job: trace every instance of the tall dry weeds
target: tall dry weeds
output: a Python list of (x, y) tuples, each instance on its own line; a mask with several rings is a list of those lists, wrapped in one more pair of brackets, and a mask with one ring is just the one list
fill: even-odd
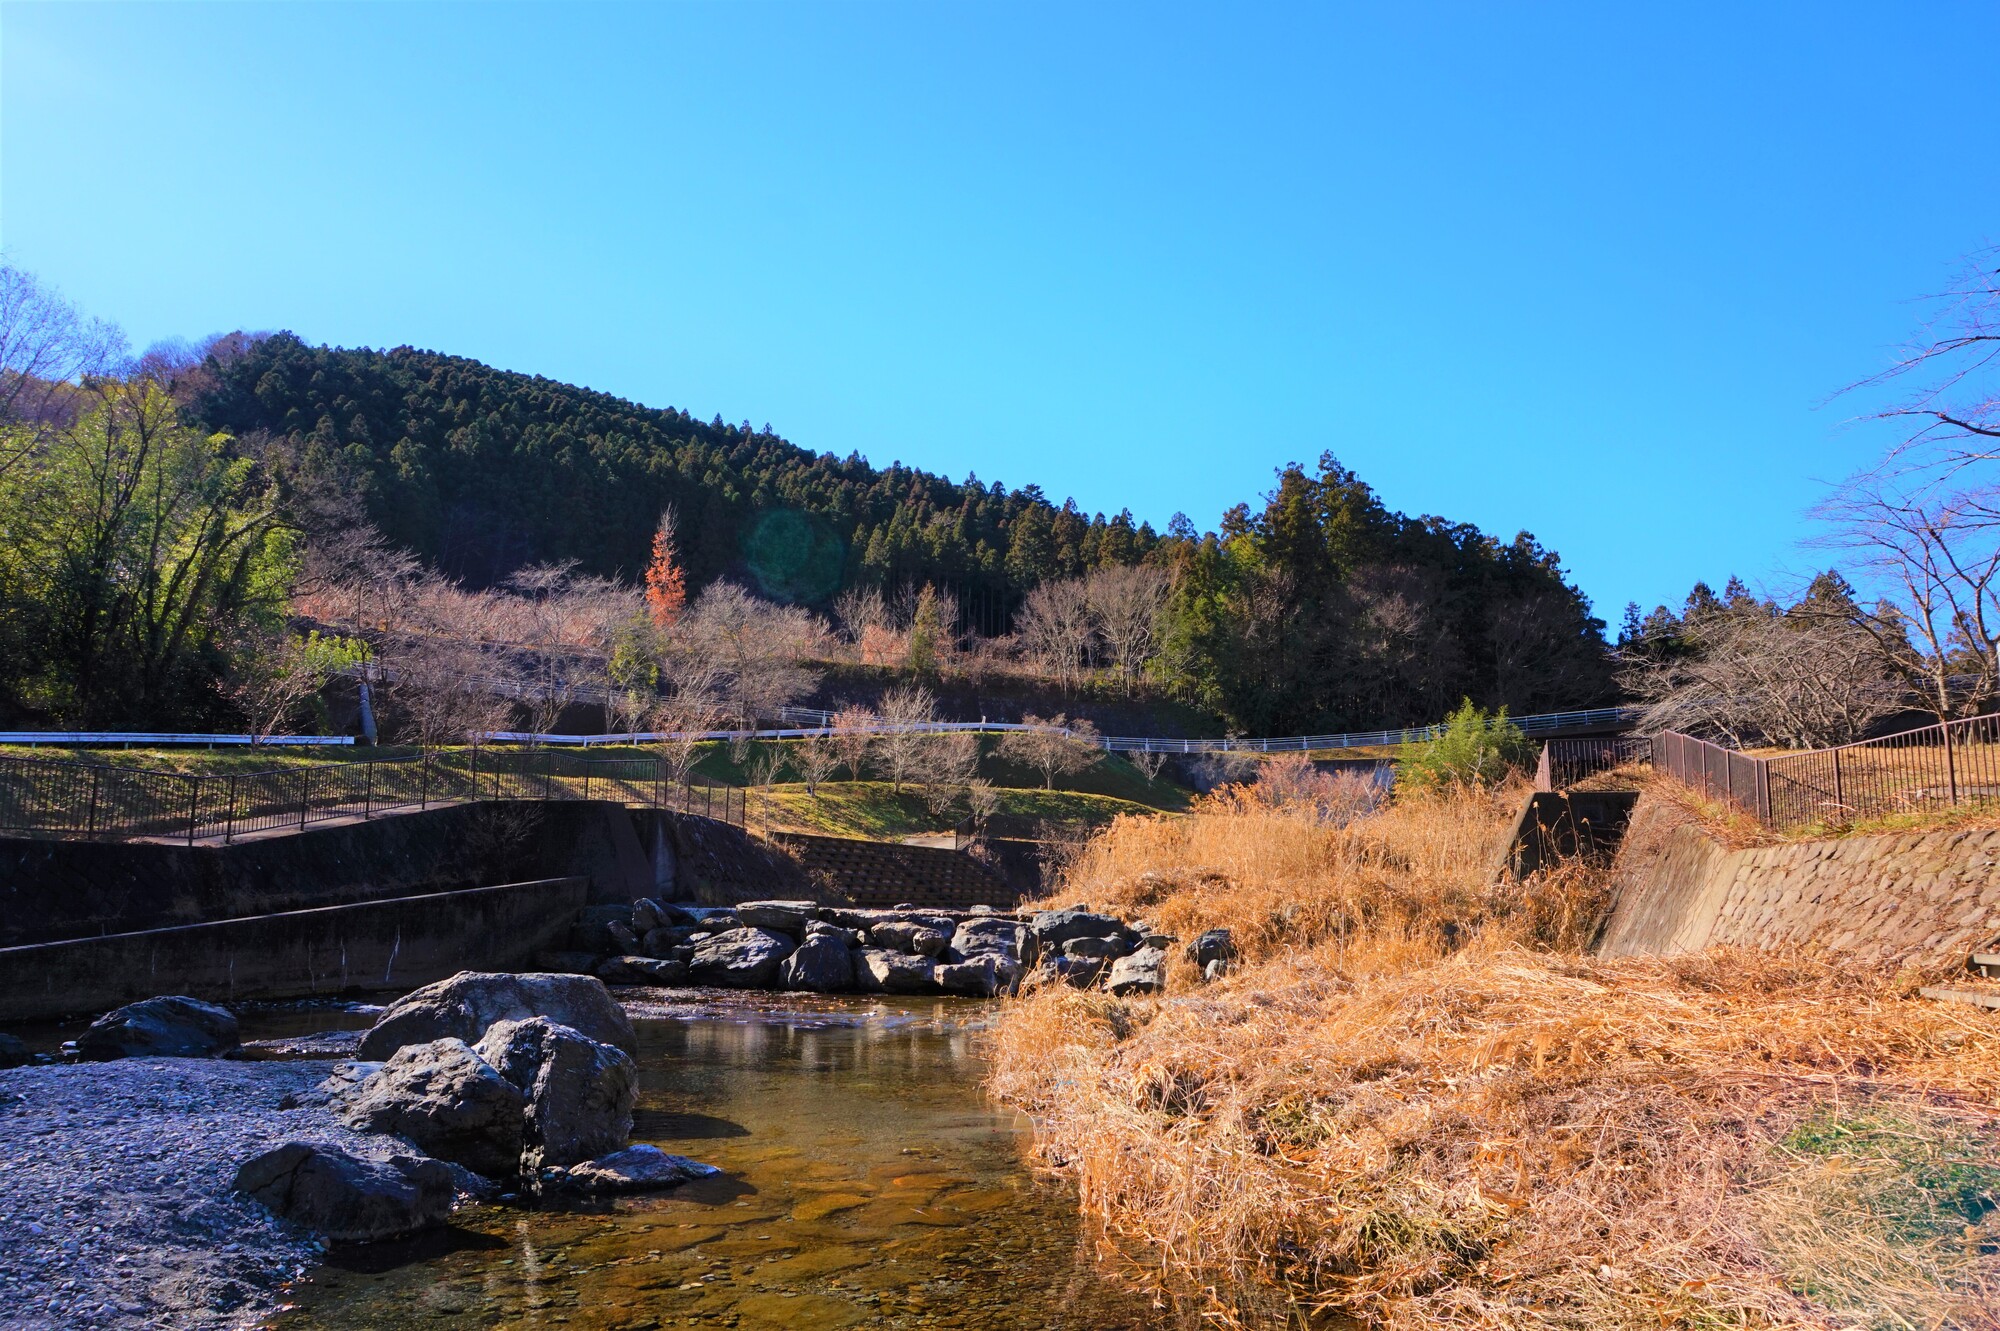
[[(1597, 878), (1574, 871), (1515, 886), (1494, 878), (1510, 795), (1467, 795), (1398, 804), (1340, 827), (1231, 793), (1176, 821), (1121, 821), (1072, 860), (1056, 898), (1139, 915), (1180, 938), (1215, 925), (1234, 929), (1245, 963), (1224, 983), (1199, 987), (1187, 966), (1161, 1001), (1046, 989), (1009, 1008), (996, 1033), (995, 1090), (1035, 1115), (1044, 1159), (1075, 1176), (1085, 1207), (1120, 1251), (1149, 1253), (1152, 1281), (1228, 1326), (1265, 1320), (1245, 1291), (1278, 1291), (1307, 1322), (1348, 1316), (1393, 1327), (1999, 1327), (1992, 1189), (2000, 1189), (2000, 1018), (1906, 997), (1903, 982), (1820, 959), (1735, 952), (1676, 959), (1593, 960), (1580, 951), (1597, 916)], [(1799, 1149), (1806, 1125), (1892, 1122), (1967, 1169), (1956, 1202), (1914, 1229), (1873, 1222), (1881, 1198), (1929, 1186), (1894, 1157)]]

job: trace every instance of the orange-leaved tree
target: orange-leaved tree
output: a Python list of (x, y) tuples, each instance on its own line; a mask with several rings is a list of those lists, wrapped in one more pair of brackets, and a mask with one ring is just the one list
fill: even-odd
[(663, 628), (673, 624), (679, 617), (686, 603), (685, 575), (676, 559), (675, 542), (676, 515), (671, 507), (663, 511), (653, 539), (651, 557), (645, 576), (645, 600), (649, 614), (656, 625)]

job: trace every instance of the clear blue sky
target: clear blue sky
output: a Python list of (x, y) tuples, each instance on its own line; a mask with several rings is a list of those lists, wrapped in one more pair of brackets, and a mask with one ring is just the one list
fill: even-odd
[(290, 328), (313, 342), (430, 347), (778, 431), (806, 447), (1023, 484), (1162, 523), (1179, 509), (1207, 528), (1229, 504), (1267, 491), (1276, 465), (1332, 449), (1396, 507), (1535, 534), (1558, 551), (1609, 621), (1627, 599), (1678, 601), (1694, 578), (1778, 579), (1810, 561), (1796, 549), (1816, 479), (1839, 475), (1877, 446), (1827, 394), (1878, 367), (1960, 254), (2000, 238), (2000, 9), (1992, 5), (1003, 5), (872, 3), (641, 5), (25, 4), (0, 5), (0, 246), (142, 343), (233, 328)]

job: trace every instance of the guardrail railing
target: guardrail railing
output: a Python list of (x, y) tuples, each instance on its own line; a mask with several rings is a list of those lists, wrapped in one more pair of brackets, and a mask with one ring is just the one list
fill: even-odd
[(193, 844), (321, 823), (472, 801), (605, 799), (746, 825), (744, 789), (718, 782), (673, 780), (662, 759), (651, 757), (590, 758), (568, 752), (472, 749), (402, 759), (315, 763), (249, 773), (180, 773), (38, 758), (0, 757), (0, 832), (96, 839), (168, 839)]

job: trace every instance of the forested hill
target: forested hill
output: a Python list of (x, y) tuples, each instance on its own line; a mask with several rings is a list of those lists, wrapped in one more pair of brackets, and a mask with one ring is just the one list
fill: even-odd
[(1464, 697), (1521, 712), (1592, 703), (1612, 694), (1601, 624), (1550, 553), (1525, 533), (1502, 542), (1468, 525), (1395, 513), (1328, 454), (1314, 471), (1288, 465), (1260, 509), (1238, 504), (1207, 537), (1180, 518), (1166, 532), (1049, 503), (1033, 485), (1014, 490), (809, 452), (763, 430), (733, 426), (431, 352), (315, 348), (283, 333), (208, 363), (195, 411), (211, 429), (298, 437), (309, 465), (338, 469), (388, 535), (457, 577), (488, 584), (530, 561), (576, 557), (591, 572), (639, 575), (662, 507), (675, 506), (691, 590), (726, 574), (773, 598), (821, 605), (844, 585), (933, 583), (990, 612), (967, 626), (992, 635), (1031, 587), (1103, 567), (1148, 561), (1176, 574), (1150, 673), (1257, 734), (1399, 725), (1435, 719)]
[(391, 537), (457, 576), (487, 584), (536, 559), (577, 558), (592, 572), (638, 576), (663, 506), (676, 506), (685, 563), (694, 586), (728, 573), (779, 599), (815, 601), (856, 580), (894, 586), (909, 581), (996, 594), (1110, 563), (1135, 563), (1158, 544), (1154, 531), (1127, 516), (1086, 518), (1070, 503), (1051, 506), (1033, 486), (1011, 491), (898, 466), (878, 470), (859, 458), (811, 453), (765, 430), (696, 420), (683, 410), (647, 408), (613, 396), (428, 351), (315, 348), (284, 333), (265, 339), (219, 371), (197, 409), (213, 429), (299, 435), (322, 463), (336, 457), (363, 487), (373, 517)]

